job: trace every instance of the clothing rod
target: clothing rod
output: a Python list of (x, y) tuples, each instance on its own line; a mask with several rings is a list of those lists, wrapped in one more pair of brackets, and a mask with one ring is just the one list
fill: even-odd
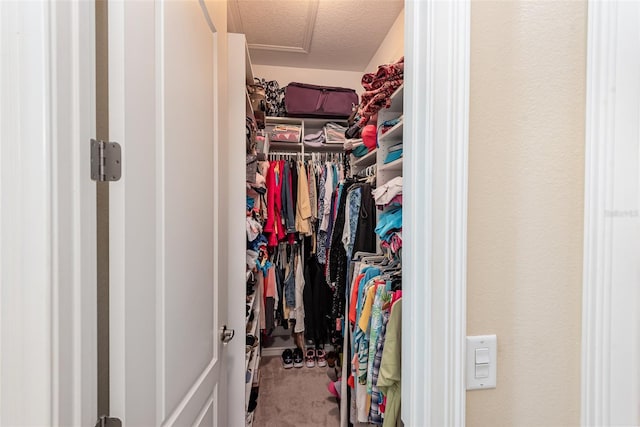
[(270, 152), (266, 155), (269, 156), (273, 155), (288, 156), (311, 156), (312, 153), (291, 152)]
[(339, 153), (335, 152), (307, 152), (303, 153), (297, 152), (269, 152), (266, 157), (273, 156), (298, 157), (316, 157), (327, 158), (331, 157), (338, 158), (342, 158), (344, 155), (343, 151)]

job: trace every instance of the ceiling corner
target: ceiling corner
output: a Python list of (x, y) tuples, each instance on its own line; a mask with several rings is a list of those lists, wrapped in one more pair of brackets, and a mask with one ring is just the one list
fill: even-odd
[(238, 0), (229, 0), (228, 3), (228, 24), (227, 24), (229, 32), (238, 33), (244, 34), (245, 32), (243, 27), (241, 15), (240, 10), (238, 4)]
[[(302, 40), (300, 42), (300, 46), (278, 45), (254, 43), (249, 43), (248, 46), (251, 49), (272, 51), (291, 52), (296, 53), (309, 54), (315, 28), (319, 2), (319, 0), (307, 0), (307, 14), (304, 20), (305, 27)], [(241, 14), (237, 4), (239, 0), (230, 0), (230, 4), (232, 4), (232, 15), (234, 12), (237, 16), (237, 21), (241, 22)], [(240, 23), (240, 30), (243, 30), (242, 26)], [(245, 31), (237, 31), (240, 32), (245, 33)]]

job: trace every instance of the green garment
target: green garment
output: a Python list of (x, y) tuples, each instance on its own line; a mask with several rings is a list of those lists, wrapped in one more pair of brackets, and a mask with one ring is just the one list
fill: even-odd
[(402, 297), (394, 303), (387, 326), (385, 339), (377, 385), (379, 389), (387, 398), (383, 427), (395, 427), (401, 424), (400, 412), (401, 404), (401, 340), (402, 334), (401, 329), (402, 311), (401, 307)]

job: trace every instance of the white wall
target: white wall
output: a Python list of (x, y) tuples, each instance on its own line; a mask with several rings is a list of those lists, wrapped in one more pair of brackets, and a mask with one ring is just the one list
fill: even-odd
[(277, 80), (281, 87), (287, 86), (290, 82), (298, 82), (321, 85), (343, 87), (355, 89), (359, 93), (362, 91), (361, 80), (363, 72), (316, 69), (277, 66), (259, 65), (253, 64), (253, 70), (254, 76), (271, 80)]

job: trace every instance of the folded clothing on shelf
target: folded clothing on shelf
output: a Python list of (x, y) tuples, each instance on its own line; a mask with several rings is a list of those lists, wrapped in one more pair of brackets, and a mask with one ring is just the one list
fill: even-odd
[(352, 154), (356, 157), (362, 157), (368, 153), (370, 151), (368, 147), (364, 145), (360, 145), (353, 150)]
[(269, 137), (271, 141), (280, 142), (289, 142), (296, 143), (300, 142), (301, 127), (293, 125), (276, 125), (269, 131)]
[(251, 242), (255, 241), (263, 230), (262, 225), (256, 219), (251, 216), (247, 216), (246, 219), (247, 241)]
[(402, 207), (394, 207), (389, 210), (380, 214), (377, 225), (374, 232), (380, 237), (380, 239), (388, 242), (394, 233), (402, 229)]
[(382, 185), (377, 187), (376, 189), (372, 190), (372, 194), (375, 200), (376, 205), (385, 206), (389, 204), (393, 200), (396, 195), (402, 194), (402, 190), (403, 186), (402, 176), (394, 178)]
[(388, 120), (384, 122), (380, 125), (380, 128), (381, 134), (384, 134), (396, 125), (402, 120), (402, 116), (397, 118)]
[(345, 133), (347, 129), (346, 127), (332, 122), (328, 122), (323, 128), (323, 130), (325, 137), (325, 142), (328, 144), (343, 144), (345, 141)]
[(391, 163), (392, 162), (402, 157), (403, 153), (402, 146), (399, 146), (401, 147), (393, 151), (389, 151), (389, 152), (385, 158), (384, 163), (385, 164)]
[(402, 194), (398, 194), (392, 198), (386, 205), (377, 207), (381, 210), (385, 207), (392, 206), (401, 207), (403, 204), (403, 196)]
[(322, 146), (325, 142), (325, 135), (323, 131), (319, 131), (314, 133), (305, 135), (304, 140), (303, 140), (305, 145), (313, 147), (318, 147)]
[(388, 151), (391, 152), (400, 150), (401, 151), (403, 147), (403, 143), (401, 142), (398, 143), (388, 148)]
[(257, 259), (259, 254), (257, 250), (255, 251), (251, 249), (247, 249), (246, 252), (246, 260), (247, 268), (251, 270), (255, 268)]
[(401, 229), (397, 231), (392, 233), (391, 234), (388, 240), (383, 240), (380, 245), (384, 248), (389, 248), (393, 253), (397, 253), (402, 247), (402, 231)]
[(359, 146), (363, 145), (363, 143), (362, 139), (346, 139), (343, 145), (343, 149), (346, 151), (350, 151), (354, 149)]

